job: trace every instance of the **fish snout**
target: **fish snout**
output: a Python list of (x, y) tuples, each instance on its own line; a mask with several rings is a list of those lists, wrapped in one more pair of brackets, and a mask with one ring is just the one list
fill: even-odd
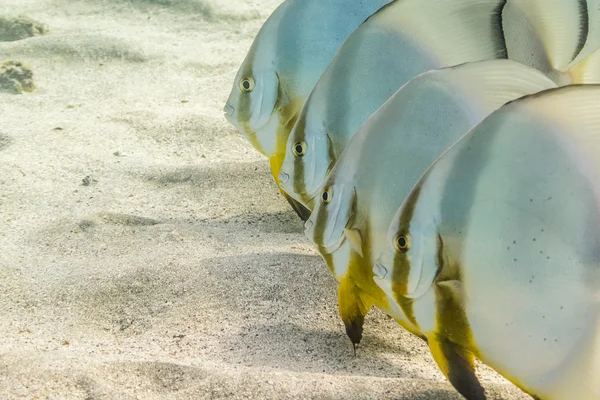
[(305, 232), (308, 233), (312, 228), (314, 224), (314, 223), (311, 218), (305, 222)]
[(224, 113), (225, 111), (225, 116), (228, 120), (230, 116), (231, 117), (232, 117), (235, 111), (235, 110), (231, 105), (227, 104), (226, 104), (223, 109)]
[(379, 261), (374, 265), (373, 270), (373, 272), (374, 276), (380, 279), (385, 279), (386, 276), (388, 272), (387, 268), (380, 262)]
[(280, 186), (282, 186), (288, 183), (290, 178), (290, 175), (283, 171), (280, 171), (280, 173), (278, 179), (280, 183)]
[(312, 218), (309, 218), (305, 223), (304, 228), (304, 232), (306, 237), (312, 242), (314, 241), (314, 236), (313, 238), (314, 232), (314, 222)]

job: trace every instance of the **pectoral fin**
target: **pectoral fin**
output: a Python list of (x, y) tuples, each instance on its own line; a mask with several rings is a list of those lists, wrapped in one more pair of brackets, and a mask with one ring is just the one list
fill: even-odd
[(470, 352), (445, 338), (435, 334), (428, 338), (428, 343), (432, 354), (436, 362), (444, 374), (456, 390), (467, 400), (486, 400), (485, 391), (478, 379), (475, 372), (474, 361), (474, 355)]
[(346, 238), (349, 240), (352, 250), (354, 251), (362, 257), (363, 256), (362, 249), (362, 237), (360, 231), (357, 229), (344, 229), (344, 233)]
[(359, 344), (362, 338), (364, 318), (374, 303), (366, 296), (361, 294), (361, 292), (347, 277), (340, 280), (338, 291), (338, 304), (340, 315), (345, 326), (347, 335), (354, 345)]

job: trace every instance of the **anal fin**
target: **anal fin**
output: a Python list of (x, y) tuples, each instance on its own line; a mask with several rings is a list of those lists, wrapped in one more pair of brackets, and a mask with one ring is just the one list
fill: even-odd
[(367, 296), (362, 295), (360, 290), (348, 278), (344, 277), (340, 281), (338, 289), (338, 302), (339, 312), (346, 329), (346, 333), (354, 345), (359, 344), (362, 338), (364, 318), (374, 303)]
[(292, 207), (293, 209), (303, 222), (306, 222), (309, 218), (311, 214), (311, 211), (305, 207), (300, 203), (292, 198), (286, 193), (282, 191), (281, 192), (284, 197)]
[(469, 351), (443, 337), (436, 335), (431, 335), (428, 339), (428, 343), (432, 354), (437, 364), (453, 386), (466, 400), (486, 400), (485, 391), (478, 379), (475, 372), (474, 359), (474, 355)]
[(310, 218), (311, 211), (299, 202), (289, 196), (286, 192), (282, 190), (279, 184), (280, 183), (278, 178), (281, 168), (283, 161), (284, 151), (283, 156), (281, 154), (277, 154), (269, 158), (271, 172), (276, 184), (284, 198), (286, 199), (293, 209), (303, 222), (305, 222)]

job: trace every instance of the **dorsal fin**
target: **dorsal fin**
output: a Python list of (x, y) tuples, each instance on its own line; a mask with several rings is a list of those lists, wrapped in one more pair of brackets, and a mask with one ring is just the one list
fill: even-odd
[[(563, 125), (563, 124), (584, 129), (589, 132), (596, 132), (600, 139), (600, 85), (596, 84), (590, 85), (572, 85), (556, 89), (553, 89), (534, 94), (523, 99), (523, 106), (530, 107), (553, 123)], [(579, 133), (573, 132), (574, 136)]]
[(518, 61), (542, 71), (559, 83), (566, 83), (560, 73), (566, 71), (571, 63), (579, 54), (587, 41), (588, 33), (588, 16), (587, 3), (583, 0), (508, 0), (502, 12), (503, 27), (509, 58)]
[(477, 105), (484, 115), (494, 111), (507, 102), (541, 91), (557, 87), (556, 83), (539, 71), (511, 60), (497, 59), (468, 63), (448, 68), (428, 72), (422, 76), (429, 74), (431, 78), (437, 77), (446, 81), (451, 82), (462, 95), (473, 104)]
[(388, 6), (385, 14), (381, 14), (376, 23), (388, 25), (396, 30), (400, 30), (410, 37), (420, 46), (426, 49), (434, 57), (444, 61), (445, 65), (454, 65), (469, 61), (475, 61), (481, 59), (506, 58), (506, 49), (502, 32), (501, 11), (506, 0), (441, 0), (434, 2), (419, 0), (402, 0)]
[[(572, 85), (560, 88), (553, 89), (529, 96), (517, 102), (516, 106), (528, 110), (535, 118), (546, 126), (548, 131), (558, 132), (557, 138), (565, 143), (563, 147), (567, 150), (585, 149), (585, 153), (591, 156), (581, 160), (580, 171), (596, 180), (600, 174), (600, 85)], [(577, 153), (574, 153), (574, 161), (578, 160)], [(596, 187), (598, 193), (600, 197), (600, 187)]]
[(587, 24), (587, 37), (583, 46), (576, 58), (572, 61), (571, 65), (574, 65), (585, 59), (600, 48), (600, 0), (579, 0), (581, 7), (585, 7), (586, 14), (582, 16), (581, 24)]

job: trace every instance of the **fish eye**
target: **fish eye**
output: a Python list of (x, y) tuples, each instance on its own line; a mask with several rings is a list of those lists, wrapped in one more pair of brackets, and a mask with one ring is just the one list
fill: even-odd
[(394, 246), (397, 251), (403, 252), (407, 252), (410, 248), (412, 243), (411, 244), (411, 239), (410, 234), (406, 233), (408, 234), (400, 234), (396, 236), (394, 242)]
[(321, 195), (321, 199), (324, 204), (327, 204), (331, 202), (332, 198), (331, 187), (328, 187), (323, 191)]
[(306, 153), (306, 146), (305, 142), (301, 141), (303, 142), (298, 142), (294, 143), (293, 148), (293, 152), (295, 156), (301, 157), (305, 155)]
[(247, 77), (240, 80), (240, 89), (244, 92), (250, 92), (254, 89), (255, 85), (255, 83), (252, 77)]

